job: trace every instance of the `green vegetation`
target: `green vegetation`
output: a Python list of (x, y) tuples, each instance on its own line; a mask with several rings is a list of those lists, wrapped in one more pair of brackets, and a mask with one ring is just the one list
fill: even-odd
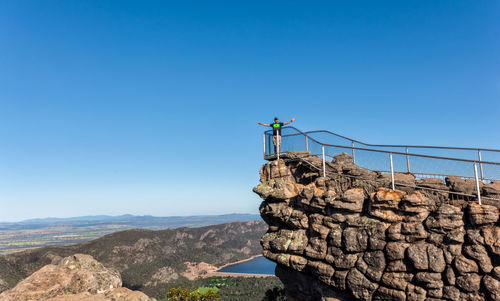
[[(178, 282), (176, 287), (172, 288), (168, 291), (167, 295), (159, 299), (160, 301), (181, 300), (199, 300), (197, 299), (172, 299), (172, 296), (182, 296), (187, 297), (186, 292), (193, 292), (200, 291), (200, 288), (206, 290), (207, 288), (212, 289), (216, 289), (221, 300), (227, 300), (250, 301), (261, 300), (265, 301), (276, 300), (280, 301), (285, 300), (283, 286), (277, 277), (267, 277), (263, 278), (251, 277), (212, 277), (191, 281)], [(210, 299), (198, 299), (201, 300), (212, 300)]]
[(172, 288), (166, 295), (166, 300), (173, 301), (220, 301), (220, 296), (217, 288), (212, 288), (204, 287), (193, 290), (188, 289), (181, 287), (177, 288)]

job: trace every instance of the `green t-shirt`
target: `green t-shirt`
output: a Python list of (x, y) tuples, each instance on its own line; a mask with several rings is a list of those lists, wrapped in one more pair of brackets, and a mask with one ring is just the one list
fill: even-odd
[(272, 129), (273, 127), (273, 134), (274, 136), (279, 135), (281, 136), (281, 129), (283, 125), (283, 123), (273, 123), (274, 124), (271, 124)]

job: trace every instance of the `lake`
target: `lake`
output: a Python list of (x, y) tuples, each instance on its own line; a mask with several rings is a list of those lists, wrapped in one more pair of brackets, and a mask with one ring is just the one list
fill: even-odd
[(239, 263), (222, 268), (218, 272), (236, 273), (259, 274), (263, 274), (274, 275), (275, 267), (276, 267), (276, 263), (262, 256), (260, 256), (245, 262)]

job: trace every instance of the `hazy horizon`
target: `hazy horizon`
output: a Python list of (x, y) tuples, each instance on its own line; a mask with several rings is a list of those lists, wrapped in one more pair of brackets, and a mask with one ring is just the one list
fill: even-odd
[(227, 216), (235, 215), (254, 216), (261, 216), (257, 213), (254, 214), (250, 213), (236, 213), (231, 213), (220, 214), (200, 215), (176, 215), (166, 216), (144, 215), (129, 214), (109, 215), (93, 215), (71, 216), (65, 216), (61, 217), (53, 216), (49, 216), (17, 220), (12, 221), (0, 220), (0, 224), (5, 223), (18, 223), (36, 220), (48, 220), (55, 219), (59, 220), (80, 219), (84, 219), (100, 217), (112, 218), (119, 217), (127, 216), (140, 217), (165, 218), (175, 218), (198, 217), (204, 217)]

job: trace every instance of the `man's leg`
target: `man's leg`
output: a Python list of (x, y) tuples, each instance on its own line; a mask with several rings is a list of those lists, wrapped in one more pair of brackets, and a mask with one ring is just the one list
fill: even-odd
[(273, 139), (274, 151), (274, 155), (277, 155), (278, 141), (277, 142), (278, 136), (274, 135), (273, 134)]
[(281, 151), (281, 135), (278, 135), (277, 138), (277, 146), (278, 152), (280, 155)]

